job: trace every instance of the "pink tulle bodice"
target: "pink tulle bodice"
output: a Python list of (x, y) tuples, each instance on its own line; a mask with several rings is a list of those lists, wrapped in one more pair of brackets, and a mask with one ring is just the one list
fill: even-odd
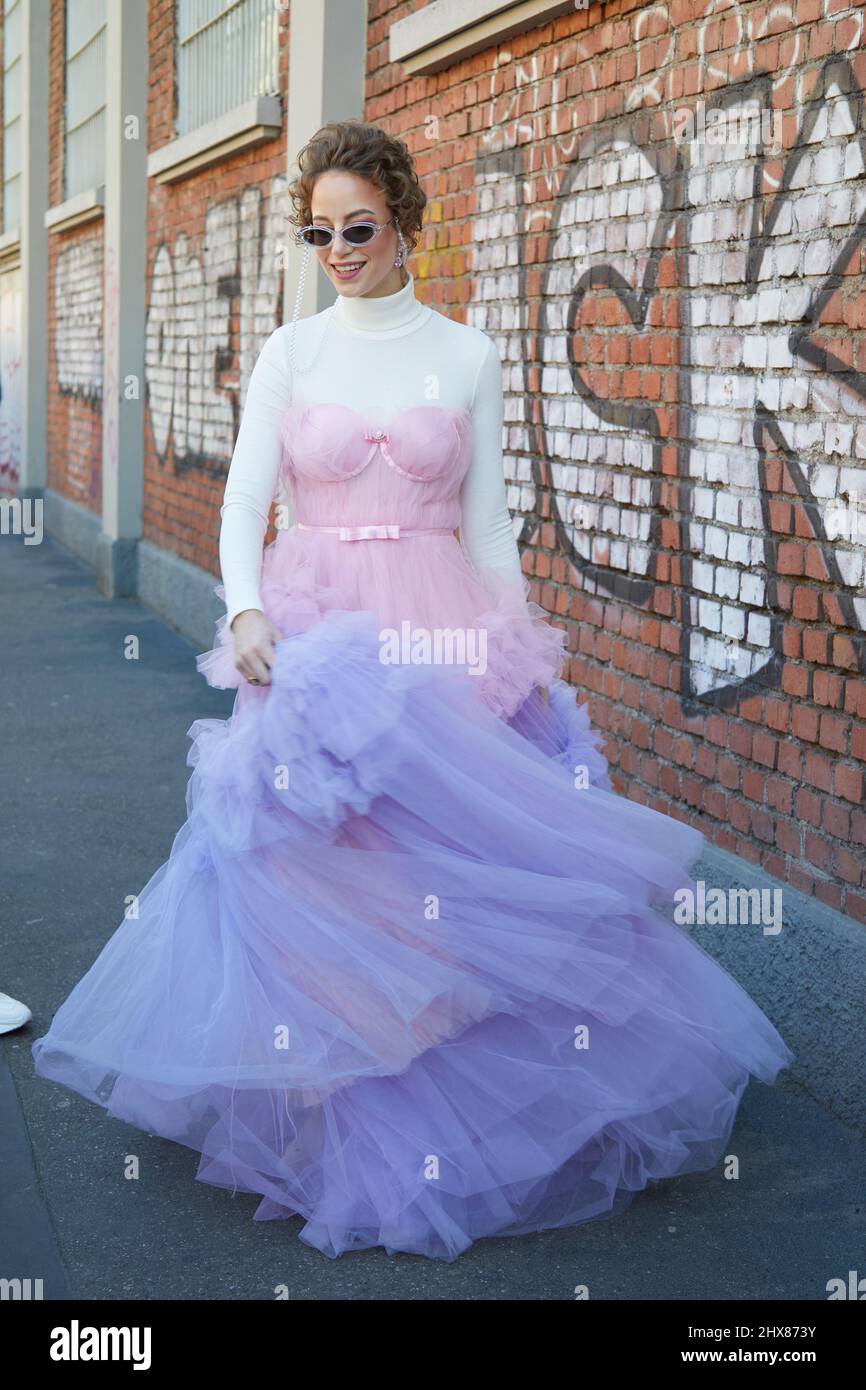
[(454, 530), (460, 523), (459, 490), (469, 464), (472, 419), (470, 410), (424, 405), (402, 409), (387, 423), (337, 403), (294, 405), (286, 414), (282, 435), (284, 454), (282, 474), (292, 489), (297, 519), (303, 524), (361, 527), (394, 524), (404, 527)]
[[(389, 420), (374, 418), (337, 402), (291, 405), (281, 425), (283, 452), (279, 480), (290, 489), (297, 524), (281, 530), (273, 543), (265, 548), (261, 576), (263, 612), (287, 636), (310, 629), (330, 611), (368, 611), (390, 632), (409, 624), (413, 631), (472, 630), (483, 644), (484, 664), (474, 683), (484, 702), (503, 717), (512, 717), (536, 687), (549, 687), (561, 674), (565, 632), (549, 623), (542, 609), (527, 598), (527, 580), (508, 581), (491, 569), (475, 573), (454, 533), (460, 524), (460, 493), (472, 456), (472, 415), (470, 409), (420, 405), (401, 409)], [(211, 685), (238, 688), (245, 699), (265, 698), (267, 687), (251, 687), (234, 668), (234, 639), (224, 617), (217, 621), (218, 644), (197, 658), (198, 668)]]

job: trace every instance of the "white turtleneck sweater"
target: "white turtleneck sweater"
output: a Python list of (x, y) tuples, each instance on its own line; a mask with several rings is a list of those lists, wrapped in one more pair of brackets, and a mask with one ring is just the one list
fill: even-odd
[[(394, 294), (372, 298), (339, 295), (333, 307), (296, 323), (296, 377), (293, 383), (290, 354), (291, 323), (282, 325), (267, 338), (251, 374), (221, 507), (219, 551), (228, 625), (245, 609), (263, 610), (260, 588), (263, 542), (277, 485), (282, 448), (279, 428), (290, 404), (336, 402), (372, 414), (383, 427), (390, 416), (409, 406), (436, 403), (449, 408), (470, 407), (473, 419), (473, 452), (460, 492), (462, 546), (475, 571), (490, 569), (506, 580), (524, 582), (506, 498), (502, 454), (503, 408), (502, 369), (495, 343), (480, 330), (450, 319), (417, 300), (410, 271), (406, 285)], [(293, 525), (292, 499), (281, 495), (278, 499)]]

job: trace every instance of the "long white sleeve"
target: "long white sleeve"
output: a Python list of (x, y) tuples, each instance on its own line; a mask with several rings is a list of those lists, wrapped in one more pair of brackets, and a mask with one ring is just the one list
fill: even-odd
[(263, 611), (260, 584), (264, 537), (277, 484), (281, 454), (280, 423), (291, 401), (292, 387), (285, 332), (277, 328), (265, 342), (250, 376), (242, 417), (228, 473), (221, 510), (219, 557), (225, 596), (228, 627), (240, 611), (251, 608)]
[(460, 529), (463, 547), (475, 570), (492, 569), (505, 580), (524, 582), (518, 549), (507, 504), (503, 464), (502, 439), (504, 409), (501, 362), (494, 341), (489, 339), (488, 349), (479, 366), (472, 409), (474, 443), (472, 459), (460, 492), (461, 516)]

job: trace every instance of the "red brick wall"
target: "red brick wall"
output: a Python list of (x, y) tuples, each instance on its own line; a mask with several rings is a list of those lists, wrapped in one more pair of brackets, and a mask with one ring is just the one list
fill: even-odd
[[(285, 237), (287, 162), (284, 126), (280, 137), (172, 184), (149, 184), (148, 215), (146, 376), (148, 393), (145, 434), (143, 538), (218, 576), (219, 509), (242, 406), (242, 394), (262, 341), (282, 320), (282, 271), (278, 261), (279, 236)], [(150, 0), (148, 150), (159, 149), (173, 138), (176, 109), (173, 0)], [(281, 92), (287, 88), (288, 14), (280, 17)]]
[(576, 11), (431, 75), (407, 79), (388, 59), (388, 28), (418, 5), (369, 0), (369, 61), (365, 115), (408, 140), (430, 198), (429, 221), (415, 264), (423, 296), (492, 334), (503, 358), (510, 495), (535, 596), (568, 630), (571, 678), (605, 732), (619, 790), (702, 828), (713, 842), (866, 922), (866, 641), (866, 322), (864, 169), (866, 64), (863, 5), (831, 0), (713, 3), (709, 0), (621, 0)]
[[(101, 513), (102, 463), (102, 329), (103, 225), (101, 217), (67, 230), (48, 232), (48, 292), (47, 483), (50, 488), (97, 513)], [(65, 10), (65, 0), (52, 0), (51, 13), (49, 95), (49, 205), (54, 206), (64, 201)]]

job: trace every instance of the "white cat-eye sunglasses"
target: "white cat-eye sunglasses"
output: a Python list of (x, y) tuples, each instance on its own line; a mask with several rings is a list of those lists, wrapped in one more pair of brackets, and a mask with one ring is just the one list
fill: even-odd
[[(360, 220), (344, 227), (340, 233), (344, 241), (351, 246), (361, 246), (368, 243), (394, 220), (390, 218), (386, 223), (379, 224), (369, 220)], [(316, 224), (303, 227), (297, 231), (295, 237), (297, 243), (311, 246), (318, 249), (330, 247), (339, 229)]]

